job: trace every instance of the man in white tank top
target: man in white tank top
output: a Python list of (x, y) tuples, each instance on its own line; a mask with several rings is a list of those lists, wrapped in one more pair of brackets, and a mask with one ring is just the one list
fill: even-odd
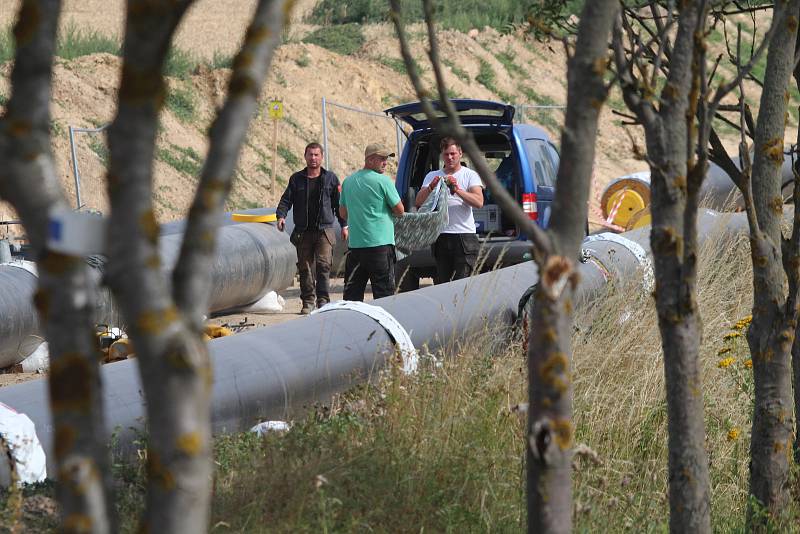
[(480, 245), (476, 233), (476, 229), (472, 209), (483, 207), (483, 183), (477, 173), (461, 164), (462, 149), (455, 139), (447, 136), (441, 140), (440, 145), (443, 168), (429, 173), (424, 178), (422, 186), (415, 199), (416, 208), (422, 205), (440, 180), (444, 179), (449, 188), (448, 205), (449, 223), (444, 229), (432, 248), (437, 266), (437, 276), (434, 283), (443, 283), (469, 276), (474, 269)]

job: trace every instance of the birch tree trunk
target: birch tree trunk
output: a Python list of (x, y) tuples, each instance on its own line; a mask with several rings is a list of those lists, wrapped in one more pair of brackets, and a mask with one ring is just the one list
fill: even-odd
[(567, 109), (561, 139), (561, 154), (553, 213), (548, 231), (551, 249), (541, 251), (542, 257), (538, 262), (540, 278), (535, 295), (528, 346), (529, 404), (526, 456), (527, 467), (528, 533), (570, 532), (572, 527), (572, 498), (571, 465), (574, 430), (572, 415), (572, 381), (571, 377), (573, 305), (574, 291), (579, 280), (575, 267), (584, 234), (599, 116), (608, 91), (604, 79), (609, 59), (607, 51), (612, 27), (619, 11), (619, 3), (613, 0), (586, 1), (581, 14), (575, 51), (568, 64)]
[(207, 313), (210, 284), (210, 259), (216, 247), (215, 229), (231, 183), (240, 150), (275, 47), (279, 44), (282, 27), (287, 20), (292, 4), (291, 0), (260, 0), (242, 48), (235, 61), (226, 103), (212, 128), (209, 151), (187, 225), (181, 254), (174, 274), (172, 292), (162, 275), (157, 245), (158, 229), (152, 207), (152, 164), (159, 116), (166, 90), (162, 72), (172, 37), (191, 0), (176, 2), (129, 2), (118, 113), (109, 131), (110, 167), (107, 181), (112, 209), (108, 246), (110, 259), (106, 276), (119, 303), (135, 346), (147, 402), (149, 433), (147, 456), (147, 504), (142, 529), (187, 534), (207, 531), (211, 482), (210, 415), (211, 367), (206, 347), (200, 335), (203, 315)]
[(696, 301), (696, 272), (697, 250), (696, 241), (697, 192), (705, 170), (701, 167), (690, 177), (690, 164), (694, 159), (695, 141), (690, 132), (694, 130), (695, 103), (698, 97), (698, 68), (704, 57), (698, 58), (697, 38), (704, 31), (706, 12), (705, 1), (696, 0), (683, 3), (678, 15), (678, 28), (669, 55), (668, 77), (657, 108), (644, 94), (654, 89), (641, 80), (635, 82), (632, 66), (624, 57), (620, 29), (615, 40), (615, 50), (625, 101), (643, 124), (651, 173), (651, 206), (652, 214), (651, 247), (654, 265), (656, 306), (663, 350), (668, 422), (668, 442), (670, 531), (675, 533), (692, 532), (710, 532), (710, 505), (708, 463), (705, 451), (704, 412), (698, 357), (702, 328)]
[[(793, 428), (790, 357), (798, 311), (797, 304), (798, 261), (795, 234), (791, 242), (785, 242), (781, 230), (783, 200), (781, 190), (781, 180), (788, 87), (794, 66), (794, 56), (800, 0), (776, 3), (773, 19), (776, 30), (769, 47), (764, 83), (756, 127), (752, 182), (752, 202), (757, 219), (751, 221), (751, 248), (754, 293), (753, 320), (747, 335), (752, 357), (755, 388), (755, 401), (751, 442), (750, 495), (773, 516), (777, 515), (789, 498), (788, 480)], [(750, 506), (749, 517), (753, 520), (755, 510)], [(789, 260), (785, 262), (784, 249), (788, 252)], [(785, 290), (787, 282), (790, 288), (788, 296)]]
[(573, 439), (571, 362), (572, 300), (578, 279), (575, 267), (584, 233), (599, 114), (608, 93), (604, 78), (609, 60), (607, 53), (611, 28), (620, 8), (617, 0), (595, 0), (585, 2), (581, 15), (576, 47), (568, 66), (568, 100), (553, 214), (547, 233), (531, 221), (490, 169), (470, 132), (461, 125), (449, 99), (439, 57), (431, 0), (424, 1), (430, 47), (429, 54), (437, 84), (439, 107), (446, 115), (442, 118), (435, 112), (428, 93), (418, 74), (403, 25), (399, 0), (391, 0), (392, 15), (406, 68), (427, 117), (438, 133), (456, 138), (501, 208), (531, 239), (540, 274), (528, 346), (529, 388), (530, 407), (526, 439), (528, 506), (528, 531), (533, 533), (570, 532), (572, 527), (571, 460)]
[[(792, 347), (792, 353), (791, 362), (793, 374), (794, 410), (794, 421), (795, 425), (794, 440), (794, 462), (800, 465), (800, 428), (797, 427), (800, 420), (800, 324), (795, 329), (795, 335)], [(795, 207), (800, 206), (800, 161), (796, 152), (793, 161), (794, 180), (793, 189), (793, 203)], [(796, 87), (800, 90), (800, 63), (794, 67), (793, 75), (795, 80)], [(800, 50), (800, 33), (799, 31), (795, 41), (795, 51)], [(800, 148), (800, 125), (798, 125), (796, 145)], [(800, 214), (795, 208), (795, 220), (797, 220)]]
[[(166, 93), (163, 69), (174, 31), (193, 0), (129, 0), (118, 114), (110, 131), (110, 165), (108, 183), (111, 206), (107, 275), (136, 347), (146, 400), (149, 427), (147, 503), (142, 531), (201, 533), (208, 530), (211, 477), (209, 412), (211, 371), (207, 350), (200, 334), (210, 290), (210, 257), (215, 251), (217, 222), (232, 181), (239, 153), (275, 48), (290, 14), (292, 0), (260, 0), (232, 72), (226, 102), (212, 128), (209, 149), (185, 233), (185, 239), (171, 289), (161, 270), (157, 246), (158, 228), (152, 209), (152, 170), (159, 113)], [(35, 300), (50, 348), (50, 393), (53, 416), (59, 499), (62, 512), (62, 530), (69, 532), (116, 532), (102, 413), (97, 347), (93, 321), (95, 288), (84, 259), (50, 251), (46, 244), (48, 221), (54, 210), (69, 210), (55, 174), (50, 146), (50, 92), (57, 23), (61, 5), (59, 0), (23, 0), (15, 30), (16, 56), (12, 77), (12, 96), (0, 124), (0, 195), (18, 211), (36, 253), (40, 281)]]
[(55, 456), (57, 488), (62, 527), (65, 532), (87, 532), (102, 533), (114, 531), (111, 506), (109, 461), (106, 447), (99, 375), (99, 357), (93, 322), (95, 288), (85, 260), (48, 250), (46, 243), (49, 214), (58, 209), (69, 209), (59, 185), (50, 144), (50, 98), (52, 79), (52, 64), (61, 2), (57, 0), (23, 0), (14, 29), (16, 51), (11, 79), (12, 95), (0, 124), (0, 196), (12, 204), (21, 217), (38, 263), (39, 284), (35, 301), (44, 333), (49, 343), (50, 369), (48, 380), (51, 407), (56, 439)]

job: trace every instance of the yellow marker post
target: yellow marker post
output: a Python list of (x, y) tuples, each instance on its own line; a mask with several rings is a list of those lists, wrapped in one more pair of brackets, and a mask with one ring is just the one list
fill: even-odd
[(278, 134), (278, 121), (282, 119), (284, 110), (282, 101), (275, 99), (269, 102), (269, 116), (273, 122), (273, 156), (272, 165), (271, 188), (273, 195), (275, 195), (276, 189), (277, 157), (278, 155), (278, 142), (277, 138)]

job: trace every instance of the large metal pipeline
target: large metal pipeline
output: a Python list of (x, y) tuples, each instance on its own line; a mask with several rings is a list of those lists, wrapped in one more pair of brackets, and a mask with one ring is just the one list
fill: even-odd
[[(241, 431), (264, 419), (290, 418), (315, 401), (325, 402), (334, 394), (364, 380), (383, 366), (392, 350), (391, 338), (375, 321), (355, 311), (337, 310), (323, 312), (277, 325), (252, 330), (242, 334), (211, 341), (209, 345), (214, 371), (212, 422), (215, 433)], [(472, 335), (483, 335), (487, 329), (507, 329), (515, 317), (521, 295), (538, 280), (535, 264), (529, 262), (468, 278), (372, 301), (390, 313), (406, 330), (415, 346), (435, 351), (454, 343), (469, 343)], [(584, 243), (577, 299), (587, 299), (598, 294), (610, 278), (652, 277), (648, 258), (649, 229), (640, 229), (624, 234), (602, 234)], [(116, 442), (122, 454), (131, 453), (136, 434), (143, 429), (144, 404), (135, 359), (104, 366), (102, 370), (105, 410), (109, 435), (116, 430)], [(39, 380), (0, 389), (0, 401), (31, 418), (48, 457), (52, 458), (53, 432), (44, 380)], [(734, 234), (748, 231), (743, 214), (720, 214), (706, 210), (700, 216), (701, 242), (716, 234), (715, 229)]]
[[(629, 230), (650, 224), (649, 212), (650, 198), (650, 175), (649, 170), (613, 179), (604, 187), (600, 199), (600, 207), (603, 218), (608, 222)], [(726, 171), (714, 163), (710, 163), (706, 177), (703, 182), (700, 197), (704, 206), (719, 211), (739, 211), (744, 208), (742, 195)], [(786, 154), (782, 167), (782, 194), (784, 199), (790, 199), (793, 189), (794, 176), (792, 166), (792, 154)], [(732, 158), (737, 168), (741, 168), (741, 157)]]
[[(281, 290), (291, 285), (296, 269), (296, 252), (286, 233), (278, 231), (274, 224), (254, 223), (233, 223), (228, 213), (224, 225), (219, 231), (216, 255), (212, 269), (212, 290), (209, 312), (216, 312), (245, 306), (257, 301), (271, 290)], [(37, 284), (36, 277), (31, 270), (24, 270), (21, 266), (30, 266), (30, 262), (13, 262), (0, 265), (0, 365), (0, 369), (16, 364), (30, 354), (42, 341), (37, 317), (32, 299)], [(166, 224), (159, 245), (165, 275), (171, 272), (179, 255), (182, 239), (181, 223)], [(100, 296), (95, 322), (121, 326), (118, 315), (107, 293)], [(99, 281), (103, 273), (98, 269), (90, 270)], [(250, 210), (257, 213), (270, 210)]]
[(25, 268), (26, 264), (16, 263), (0, 264), (0, 367), (16, 364), (32, 352), (43, 340), (39, 334), (37, 314), (32, 304), (32, 298), (37, 286), (37, 276), (32, 272)]

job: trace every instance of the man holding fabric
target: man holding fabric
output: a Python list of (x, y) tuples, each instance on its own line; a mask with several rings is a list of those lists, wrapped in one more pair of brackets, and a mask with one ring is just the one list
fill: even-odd
[(363, 301), (367, 280), (371, 283), (373, 295), (375, 299), (395, 294), (394, 266), (395, 262), (395, 246), (393, 215), (400, 217), (404, 212), (404, 207), (393, 183), (389, 177), (383, 174), (389, 157), (394, 157), (394, 153), (389, 149), (377, 144), (371, 144), (366, 147), (364, 168), (345, 179), (343, 183), (339, 209), (340, 216), (346, 221), (349, 228), (348, 251), (345, 266), (345, 277), (344, 300)]
[(480, 246), (477, 236), (472, 208), (481, 208), (483, 204), (483, 183), (477, 173), (461, 164), (462, 148), (453, 137), (445, 137), (440, 141), (440, 146), (443, 168), (428, 173), (424, 179), (422, 186), (415, 199), (417, 209), (423, 204), (440, 180), (444, 180), (449, 189), (448, 204), (448, 223), (432, 247), (437, 267), (436, 285), (470, 276), (475, 266)]

